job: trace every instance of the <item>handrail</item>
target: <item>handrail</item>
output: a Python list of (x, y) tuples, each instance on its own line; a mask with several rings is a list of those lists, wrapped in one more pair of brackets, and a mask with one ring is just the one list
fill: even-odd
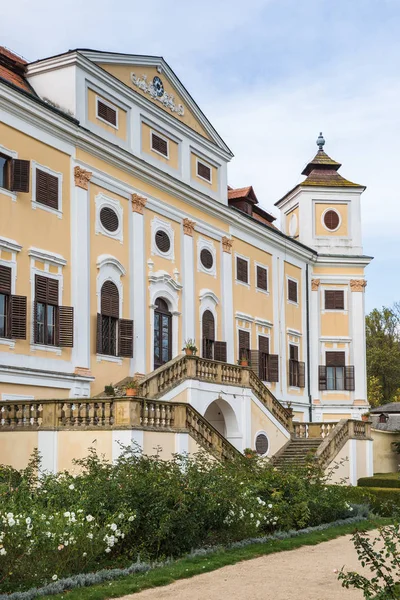
[(287, 429), (291, 430), (292, 411), (284, 407), (251, 369), (244, 367), (203, 358), (196, 356), (181, 355), (168, 362), (140, 380), (139, 389), (140, 395), (147, 398), (157, 398), (163, 395), (185, 380), (192, 379), (227, 385), (232, 385), (251, 388), (254, 394), (281, 424)]
[(78, 430), (144, 429), (142, 430), (181, 432), (189, 433), (201, 446), (221, 459), (230, 459), (241, 453), (194, 408), (186, 403), (163, 401), (146, 398), (125, 396), (121, 397), (86, 399), (50, 400), (41, 401), (37, 400), (23, 401), (19, 400), (5, 401), (0, 407), (0, 431)]

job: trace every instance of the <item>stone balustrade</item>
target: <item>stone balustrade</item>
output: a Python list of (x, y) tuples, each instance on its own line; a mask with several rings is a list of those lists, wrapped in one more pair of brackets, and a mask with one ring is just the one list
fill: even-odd
[(145, 398), (124, 396), (90, 399), (28, 401), (6, 401), (0, 407), (0, 432), (47, 430), (59, 430), (140, 429), (147, 430), (189, 433), (201, 446), (221, 459), (231, 458), (239, 453), (235, 447), (229, 442), (196, 410), (187, 403), (167, 402)]

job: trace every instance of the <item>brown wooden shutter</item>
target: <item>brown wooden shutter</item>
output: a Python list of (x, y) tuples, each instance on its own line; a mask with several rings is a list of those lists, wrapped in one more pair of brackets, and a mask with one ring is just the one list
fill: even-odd
[(57, 177), (41, 170), (36, 168), (36, 201), (40, 203), (50, 207), (54, 209), (58, 209), (58, 185), (59, 181)]
[(259, 375), (260, 379), (264, 380), (268, 380), (268, 365), (269, 343), (269, 338), (265, 336), (258, 336), (258, 344), (260, 356), (259, 359)]
[(0, 293), (9, 294), (11, 294), (11, 279), (12, 273), (11, 268), (1, 265), (0, 266)]
[(214, 317), (211, 311), (207, 310), (203, 313), (202, 320), (203, 338), (214, 341), (215, 339), (215, 322)]
[(289, 356), (290, 360), (298, 361), (299, 355), (299, 350), (298, 346), (291, 344), (289, 346)]
[(326, 352), (326, 366), (345, 366), (345, 352), (332, 351), (330, 352)]
[(10, 303), (10, 321), (11, 325), (10, 330), (10, 337), (14, 339), (26, 339), (26, 332), (27, 310), (27, 298), (23, 296), (12, 295)]
[(98, 116), (113, 125), (116, 126), (117, 122), (117, 114), (116, 110), (107, 105), (99, 99), (97, 102), (97, 110)]
[(260, 352), (267, 354), (269, 353), (269, 338), (265, 336), (259, 336), (258, 339), (258, 343)]
[(344, 290), (325, 290), (325, 310), (344, 310)]
[(208, 181), (211, 181), (211, 168), (206, 165), (205, 164), (198, 161), (197, 164), (197, 174)]
[(299, 383), (299, 387), (301, 388), (305, 388), (305, 363), (300, 361), (301, 362), (298, 362)]
[(47, 280), (47, 290), (48, 288), (47, 295), (47, 303), (51, 304), (52, 305), (58, 305), (59, 296), (58, 289), (58, 280), (57, 280), (49, 278)]
[(297, 294), (297, 282), (294, 281), (289, 279), (288, 282), (288, 299), (293, 302), (297, 302), (298, 301)]
[(345, 390), (350, 391), (354, 391), (355, 389), (355, 379), (354, 366), (346, 366), (345, 369)]
[(37, 315), (37, 303), (36, 299), (33, 303), (33, 333), (34, 343), (39, 343), (38, 334)]
[(248, 359), (249, 357), (250, 343), (250, 333), (246, 331), (240, 330), (239, 331), (239, 361), (242, 357), (242, 355), (245, 355)]
[(29, 192), (30, 172), (30, 161), (17, 159), (12, 159), (11, 162), (10, 189), (13, 191), (27, 193)]
[(260, 354), (258, 350), (250, 350), (250, 367), (253, 372), (259, 377), (260, 377)]
[(58, 280), (46, 277), (39, 275), (35, 275), (35, 300), (40, 303), (51, 304), (57, 306), (59, 297), (58, 290)]
[(267, 291), (267, 271), (264, 267), (257, 266), (257, 288)]
[(319, 390), (326, 390), (327, 388), (327, 371), (326, 366), (320, 365), (319, 368)]
[(167, 252), (170, 250), (171, 244), (170, 239), (168, 235), (165, 231), (161, 230), (158, 230), (155, 235), (155, 241), (158, 248), (161, 252)]
[(152, 134), (152, 149), (160, 153), (165, 156), (168, 156), (168, 142), (164, 139), (157, 135), (153, 133)]
[(248, 264), (247, 260), (237, 257), (237, 280), (247, 283), (248, 283)]
[(97, 312), (96, 333), (96, 353), (98, 354), (102, 354), (103, 345), (102, 332), (102, 315), (98, 313)]
[(73, 307), (64, 306), (60, 306), (58, 309), (57, 338), (58, 336), (57, 345), (61, 347), (73, 347), (74, 334), (74, 311)]
[(124, 357), (133, 357), (133, 321), (126, 319), (119, 319), (119, 356)]
[(268, 358), (267, 381), (270, 382), (279, 382), (279, 356), (277, 355), (270, 354), (269, 353)]
[(103, 285), (101, 289), (101, 314), (115, 318), (119, 318), (119, 293), (117, 288), (115, 284), (111, 281), (106, 281)]
[(216, 341), (214, 345), (214, 360), (223, 362), (227, 362), (227, 343), (225, 342), (220, 341)]

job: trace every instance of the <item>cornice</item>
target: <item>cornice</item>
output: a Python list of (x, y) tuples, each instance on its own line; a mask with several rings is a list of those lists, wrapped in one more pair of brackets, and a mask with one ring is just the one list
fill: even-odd
[(14, 240), (8, 238), (2, 237), (0, 237), (0, 249), (11, 252), (20, 252), (22, 248), (22, 246), (20, 245)]
[(59, 254), (40, 249), (34, 247), (30, 247), (28, 253), (29, 256), (33, 258), (42, 262), (47, 262), (57, 266), (64, 266), (67, 264), (67, 260)]
[(366, 255), (358, 255), (354, 256), (348, 255), (327, 255), (319, 254), (316, 259), (315, 266), (330, 266), (334, 265), (338, 267), (343, 266), (354, 266), (363, 267), (368, 266), (373, 259), (374, 258)]

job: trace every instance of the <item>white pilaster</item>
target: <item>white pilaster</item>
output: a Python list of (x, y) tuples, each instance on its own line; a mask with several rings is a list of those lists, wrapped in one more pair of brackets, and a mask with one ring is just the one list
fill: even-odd
[(145, 259), (144, 220), (143, 210), (145, 203), (145, 199), (134, 194), (132, 200), (132, 234), (131, 238), (132, 268), (130, 282), (130, 312), (133, 316), (134, 324), (134, 347), (133, 372), (146, 373), (146, 316)]
[(280, 350), (279, 354), (280, 358), (279, 369), (279, 375), (281, 398), (286, 400), (287, 396), (287, 343), (286, 320), (286, 302), (287, 304), (286, 290), (287, 286), (285, 278), (285, 264), (283, 258), (278, 258), (277, 262), (278, 280), (278, 300), (279, 304), (278, 321), (278, 329), (280, 341)]
[(41, 467), (41, 473), (57, 473), (58, 465), (58, 431), (38, 431), (38, 450), (42, 458)]
[(189, 452), (189, 434), (187, 433), (176, 433), (175, 436), (175, 452), (178, 454), (188, 454)]
[(351, 322), (352, 346), (352, 351), (351, 355), (354, 366), (355, 378), (355, 385), (354, 400), (367, 400), (366, 361), (366, 349), (365, 326), (365, 313), (364, 300), (365, 296), (363, 291), (350, 291), (351, 303)]
[(319, 390), (319, 373), (318, 367), (320, 363), (319, 337), (320, 321), (320, 295), (319, 280), (315, 279), (314, 280), (311, 274), (310, 310), (310, 368), (311, 390), (312, 400), (318, 399), (320, 395)]
[(222, 304), (222, 335), (223, 339), (227, 344), (227, 362), (233, 364), (235, 360), (234, 357), (234, 342), (235, 326), (233, 314), (233, 292), (232, 269), (232, 256), (231, 252), (222, 250), (222, 292), (221, 296)]
[(350, 481), (350, 485), (357, 486), (357, 440), (351, 438), (348, 443), (349, 443), (349, 463)]
[[(191, 227), (187, 227), (183, 237), (183, 254), (182, 258), (183, 262), (183, 277), (184, 285), (182, 298), (183, 304), (183, 340), (192, 339), (196, 339), (195, 316), (194, 310), (195, 292), (194, 270), (195, 268), (194, 258), (193, 235), (190, 233)], [(198, 339), (198, 345), (201, 343)]]
[(91, 339), (90, 322), (90, 201), (89, 182), (91, 174), (79, 167), (75, 167), (75, 185), (71, 195), (71, 250), (72, 294), (71, 302), (74, 309), (74, 343), (72, 356), (74, 366), (90, 370), (90, 343)]

